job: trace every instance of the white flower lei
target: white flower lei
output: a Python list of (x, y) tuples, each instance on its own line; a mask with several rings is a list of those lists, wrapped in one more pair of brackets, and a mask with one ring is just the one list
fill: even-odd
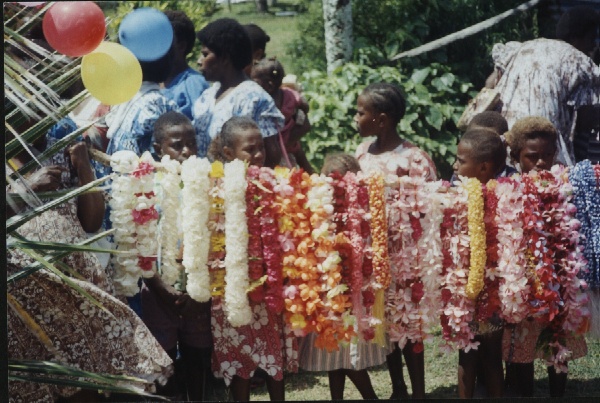
[(176, 160), (172, 160), (168, 155), (164, 155), (161, 161), (164, 171), (159, 175), (161, 176), (158, 188), (158, 195), (160, 199), (161, 215), (159, 237), (159, 241), (161, 248), (161, 259), (160, 266), (162, 278), (167, 284), (172, 285), (179, 279), (180, 273), (180, 266), (176, 261), (179, 254), (178, 242), (181, 238), (179, 218), (180, 208), (180, 202), (181, 164)]
[(128, 175), (137, 167), (139, 159), (134, 152), (126, 150), (117, 152), (111, 156), (111, 166), (116, 175), (112, 183), (111, 197), (109, 203), (111, 208), (110, 217), (114, 230), (114, 239), (117, 250), (126, 251), (131, 251), (131, 254), (123, 255), (124, 254), (113, 255), (113, 262), (115, 270), (114, 279), (115, 291), (117, 295), (133, 296), (139, 291), (138, 280), (141, 275), (134, 250), (136, 242), (134, 234), (135, 226), (131, 212), (135, 207), (137, 200), (133, 191), (134, 178)]
[(224, 204), (225, 222), (225, 244), (226, 254), (224, 259), (225, 271), (225, 301), (224, 308), (229, 322), (235, 327), (249, 324), (253, 316), (249, 303), (247, 291), (249, 285), (248, 266), (248, 235), (245, 194), (247, 185), (245, 177), (246, 167), (243, 161), (235, 160), (224, 165), (224, 176), (223, 183), (225, 194)]
[(183, 254), (183, 262), (187, 275), (186, 291), (195, 301), (206, 302), (211, 298), (210, 287), (210, 278), (207, 264), (210, 244), (210, 232), (207, 227), (210, 207), (209, 193), (210, 183), (208, 176), (211, 170), (211, 163), (206, 159), (192, 156), (182, 163), (181, 178), (184, 185), (182, 192), (182, 214), (185, 218), (182, 223), (184, 249)]
[[(158, 219), (154, 218), (143, 224), (136, 223), (135, 231), (136, 233), (136, 248), (138, 253), (138, 257), (153, 258), (157, 258), (158, 246), (157, 236), (158, 230)], [(134, 181), (133, 188), (140, 190), (135, 194), (138, 194), (135, 210), (142, 210), (152, 208), (154, 209), (156, 204), (156, 197), (154, 193), (154, 186), (155, 170), (150, 173), (141, 175), (137, 178), (133, 177)], [(155, 162), (149, 151), (143, 153), (139, 160), (140, 164), (146, 163), (154, 167)], [(150, 278), (156, 273), (156, 261), (153, 261), (151, 270), (141, 270), (142, 277)]]
[(498, 226), (497, 238), (498, 244), (498, 270), (501, 280), (499, 286), (499, 294), (501, 310), (501, 317), (510, 323), (520, 323), (528, 314), (528, 295), (530, 291), (527, 279), (527, 262), (523, 233), (523, 224), (522, 213), (524, 208), (523, 203), (523, 195), (517, 182), (498, 182), (494, 191), (498, 199), (497, 206), (497, 213), (495, 219)]

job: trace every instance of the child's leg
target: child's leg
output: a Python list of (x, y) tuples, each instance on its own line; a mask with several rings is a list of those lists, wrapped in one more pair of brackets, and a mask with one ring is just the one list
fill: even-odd
[(563, 397), (565, 392), (568, 372), (557, 373), (554, 366), (548, 366), (547, 369), (549, 383), (550, 395), (552, 397)]
[(502, 397), (503, 393), (503, 378), (502, 355), (502, 338), (503, 330), (498, 330), (500, 331), (492, 332), (482, 337), (480, 346), (479, 347), (479, 354), (480, 360), (477, 361), (483, 361), (483, 366), (486, 390), (487, 390), (487, 397)]
[(203, 401), (208, 374), (208, 368), (205, 363), (205, 357), (210, 357), (210, 348), (198, 348), (189, 346), (183, 343), (180, 343), (180, 351), (183, 363), (185, 383), (186, 387), (188, 400), (193, 401)]
[[(378, 398), (373, 388), (368, 371), (365, 369), (361, 370), (344, 370), (344, 374), (350, 379), (358, 390), (364, 400), (374, 400), (378, 399)], [(343, 395), (343, 383), (341, 390)], [(333, 400), (333, 393), (332, 398)]]
[(267, 388), (271, 401), (285, 401), (285, 388), (284, 379), (280, 380), (275, 380), (272, 376), (267, 376), (266, 381)]
[(507, 363), (506, 376), (506, 385), (510, 387), (517, 395), (517, 397), (533, 397), (534, 379), (534, 365), (532, 361), (531, 363)]
[(332, 400), (343, 400), (343, 395), (345, 384), (345, 370), (341, 369), (336, 369), (338, 370), (328, 371), (329, 387)]
[(422, 349), (418, 353), (414, 351), (415, 344), (409, 341), (402, 350), (404, 357), (411, 381), (412, 391), (412, 398), (418, 398), (422, 399), (425, 398), (425, 388), (424, 365), (424, 352)]
[(398, 347), (397, 343), (394, 343), (394, 349), (386, 358), (389, 373), (391, 378), (392, 384), (392, 394), (390, 399), (400, 399), (409, 398), (406, 385), (403, 377), (402, 364), (402, 353)]
[(234, 401), (243, 401), (247, 402), (250, 398), (250, 379), (244, 379), (234, 374), (230, 385), (230, 389), (232, 393), (232, 397)]
[(458, 392), (460, 398), (472, 398), (473, 396), (476, 374), (478, 351), (476, 350), (470, 350), (468, 353), (463, 350), (459, 350), (458, 382)]

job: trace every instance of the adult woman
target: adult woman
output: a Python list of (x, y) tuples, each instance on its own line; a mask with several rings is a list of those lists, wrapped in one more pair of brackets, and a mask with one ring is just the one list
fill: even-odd
[(212, 22), (198, 32), (197, 36), (202, 45), (200, 57), (198, 61), (201, 71), (206, 79), (215, 83), (204, 92), (196, 102), (193, 109), (194, 124), (198, 142), (198, 155), (202, 157), (206, 156), (210, 142), (219, 132), (224, 123), (233, 116), (250, 116), (258, 125), (264, 140), (266, 155), (265, 166), (274, 167), (281, 160), (281, 152), (278, 134), (284, 123), (284, 116), (279, 112), (271, 96), (245, 74), (244, 69), (252, 60), (252, 46), (248, 35), (241, 24), (232, 19), (224, 18)]
[[(54, 361), (88, 371), (109, 374), (127, 374), (145, 379), (150, 382), (144, 385), (134, 380), (125, 384), (154, 390), (152, 381), (159, 380), (162, 384), (172, 372), (172, 362), (144, 324), (127, 306), (112, 296), (112, 278), (105, 271), (94, 253), (76, 252), (61, 260), (80, 277), (71, 280), (103, 305), (102, 310), (77, 291), (66, 284), (57, 276), (43, 269), (9, 282), (7, 288), (7, 299), (9, 307), (7, 314), (9, 359)], [(102, 193), (88, 193), (50, 209), (19, 227), (18, 234), (30, 240), (71, 244), (76, 244), (87, 239), (86, 232), (94, 232), (100, 227), (105, 208)], [(56, 154), (51, 160), (50, 165), (40, 169), (27, 178), (27, 184), (21, 182), (8, 189), (9, 193), (17, 191), (20, 186), (27, 186), (33, 191), (52, 191), (61, 188), (85, 185), (95, 179), (85, 143), (79, 142)], [(11, 381), (8, 386), (11, 401), (52, 401), (61, 396), (70, 396), (77, 392), (76, 388), (47, 384)], [(7, 275), (11, 276), (35, 261), (18, 249), (10, 249), (7, 254)], [(47, 137), (48, 146), (76, 128), (74, 122), (67, 118), (55, 125)], [(9, 162), (15, 169), (27, 163), (28, 153), (22, 153)], [(37, 330), (31, 327), (31, 320), (37, 324)], [(21, 212), (6, 210), (10, 214)]]

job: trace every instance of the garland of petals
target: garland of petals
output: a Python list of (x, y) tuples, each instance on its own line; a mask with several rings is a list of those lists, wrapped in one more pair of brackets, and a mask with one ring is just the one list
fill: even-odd
[(465, 291), (468, 298), (475, 300), (484, 287), (484, 279), (487, 256), (486, 251), (486, 237), (484, 221), (484, 202), (482, 189), (482, 185), (477, 178), (469, 178), (465, 185), (468, 195), (468, 227), (470, 242), (470, 266), (468, 278)]
[(443, 271), (444, 279), (441, 290), (443, 307), (441, 318), (443, 341), (440, 348), (445, 351), (451, 351), (454, 347), (467, 351), (477, 348), (479, 342), (473, 341), (474, 335), (470, 325), (473, 320), (473, 313), (475, 309), (475, 302), (466, 296), (466, 288), (469, 264), (469, 247), (470, 243), (468, 231), (469, 226), (468, 217), (468, 193), (466, 187), (467, 179), (461, 179), (454, 190), (452, 207), (444, 210), (442, 241), (444, 256), (443, 262), (444, 266)]
[(211, 298), (210, 277), (207, 265), (210, 245), (210, 232), (207, 228), (210, 208), (209, 193), (209, 182), (208, 178), (211, 168), (210, 162), (206, 159), (193, 156), (182, 163), (181, 170), (181, 178), (183, 183), (182, 196), (182, 217), (186, 217), (182, 222), (183, 242), (184, 246), (182, 262), (187, 274), (186, 291), (195, 301), (206, 302)]
[(174, 285), (180, 277), (180, 266), (177, 262), (179, 255), (179, 249), (178, 244), (181, 237), (179, 220), (180, 206), (181, 164), (176, 160), (172, 160), (168, 155), (164, 155), (161, 161), (164, 171), (157, 174), (160, 179), (158, 188), (159, 204), (161, 207), (161, 216), (159, 224), (159, 241), (161, 253), (160, 266), (161, 276), (164, 282), (170, 285)]
[(139, 163), (139, 157), (132, 151), (119, 151), (111, 156), (111, 166), (116, 175), (112, 183), (111, 196), (109, 203), (111, 208), (110, 218), (114, 231), (114, 240), (117, 250), (124, 251), (131, 251), (131, 254), (114, 254), (112, 259), (115, 270), (114, 281), (116, 294), (131, 297), (139, 292), (138, 280), (141, 275), (136, 250), (135, 225), (131, 211), (135, 208), (137, 200), (135, 194), (138, 190), (133, 187), (138, 181), (130, 175)]
[(226, 254), (224, 260), (225, 270), (225, 302), (224, 306), (228, 321), (235, 327), (249, 324), (252, 318), (252, 312), (246, 292), (249, 286), (248, 269), (248, 240), (249, 236), (246, 218), (246, 204), (245, 200), (246, 188), (246, 167), (243, 161), (235, 159), (224, 166), (224, 177), (223, 182), (225, 194), (224, 208), (225, 216), (225, 244)]
[(385, 328), (384, 323), (385, 317), (385, 291), (389, 287), (391, 279), (388, 249), (388, 242), (387, 238), (388, 234), (385, 199), (384, 192), (384, 180), (382, 174), (376, 174), (366, 178), (369, 191), (369, 204), (371, 215), (372, 259), (373, 273), (374, 279), (373, 286), (375, 293), (375, 299), (373, 307), (373, 318), (377, 323), (375, 326), (375, 331), (374, 342), (382, 346), (385, 344)]
[(498, 274), (500, 278), (499, 288), (500, 308), (500, 315), (502, 319), (510, 323), (518, 323), (525, 319), (528, 313), (527, 297), (530, 291), (527, 279), (527, 258), (522, 252), (525, 248), (525, 242), (523, 224), (523, 196), (519, 186), (519, 182), (511, 178), (499, 178), (495, 190), (497, 204), (495, 217), (497, 229), (498, 259)]
[(225, 293), (225, 278), (226, 274), (224, 261), (226, 250), (224, 202), (225, 204), (225, 194), (223, 186), (224, 168), (222, 161), (216, 161), (211, 164), (210, 177), (210, 191), (209, 189), (210, 203), (208, 228), (210, 232), (210, 245), (208, 259), (208, 266), (210, 270), (210, 287), (213, 304), (214, 309), (222, 309), (222, 304)]
[(260, 231), (263, 248), (263, 257), (267, 275), (265, 285), (266, 290), (264, 298), (267, 308), (272, 312), (279, 314), (282, 312), (285, 306), (283, 295), (283, 285), (282, 258), (281, 249), (279, 245), (279, 236), (277, 214), (278, 209), (275, 204), (276, 197), (274, 191), (275, 178), (272, 170), (264, 168), (260, 170), (259, 180), (263, 191), (259, 201), (260, 209)]
[(262, 196), (259, 187), (259, 178), (260, 168), (255, 166), (248, 166), (247, 173), (246, 204), (247, 205), (246, 214), (248, 229), (249, 234), (256, 234), (249, 237), (248, 246), (249, 271), (248, 272), (251, 290), (248, 292), (248, 296), (251, 301), (258, 303), (264, 301), (264, 288), (262, 285), (264, 281), (263, 250), (263, 244), (260, 236), (255, 236), (261, 232), (260, 205), (259, 201)]

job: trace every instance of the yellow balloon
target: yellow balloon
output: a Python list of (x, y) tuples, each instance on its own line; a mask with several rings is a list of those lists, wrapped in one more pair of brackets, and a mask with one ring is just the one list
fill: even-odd
[(106, 105), (116, 105), (130, 100), (140, 89), (142, 82), (142, 70), (139, 62), (132, 52), (120, 44), (109, 42), (103, 42), (92, 52), (82, 57), (81, 72), (83, 84), (90, 94)]

